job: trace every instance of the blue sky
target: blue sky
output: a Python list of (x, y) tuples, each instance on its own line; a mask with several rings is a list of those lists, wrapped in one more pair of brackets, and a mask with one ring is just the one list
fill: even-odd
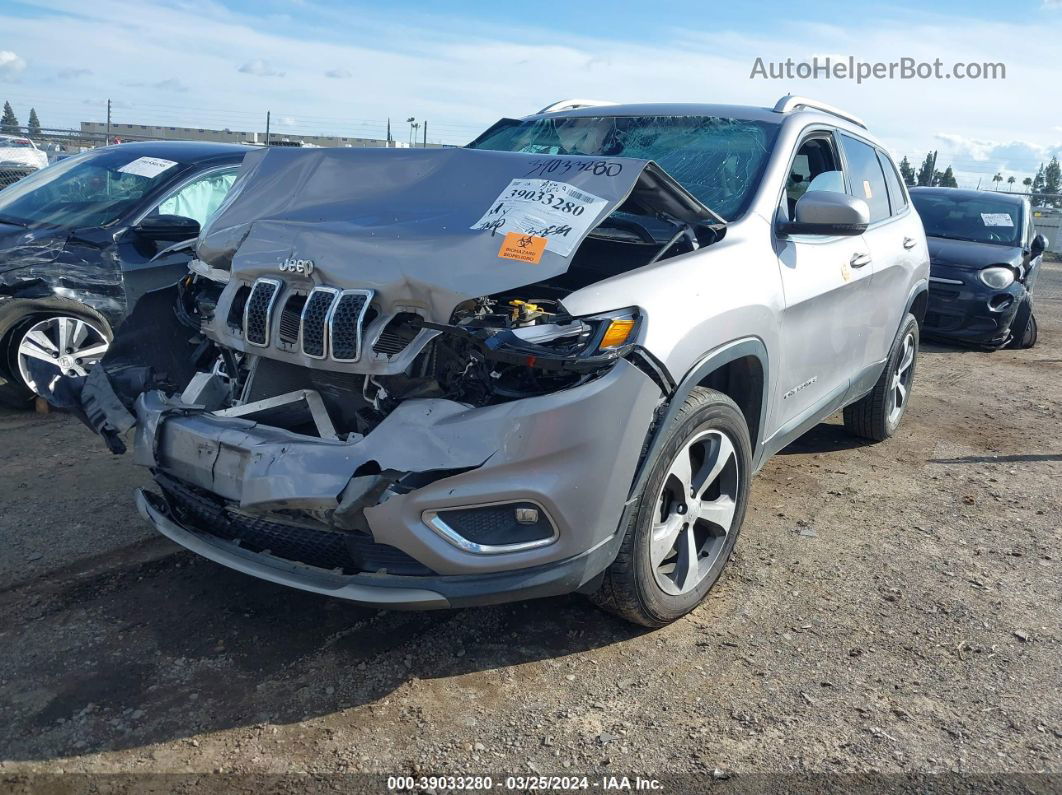
[[(929, 149), (940, 149), (940, 164), (953, 163), (965, 185), (998, 171), (1023, 179), (1043, 159), (1062, 150), (1062, 62), (1054, 55), (1062, 35), (1062, 0), (1030, 0), (1016, 3), (962, 2), (862, 4), (830, 1), (822, 3), (614, 2), (541, 0), (533, 6), (483, 0), (462, 3), (396, 2), (374, 5), (307, 0), (122, 2), (110, 0), (5, 1), (0, 7), (0, 98), (10, 100), (23, 121), (33, 105), (45, 126), (75, 126), (82, 120), (103, 120), (106, 99), (113, 99), (115, 121), (259, 130), (269, 109), (276, 131), (381, 136), (389, 116), (398, 135), (408, 136), (407, 116), (428, 120), (428, 139), (460, 144), (502, 115), (523, 115), (559, 98), (573, 96), (629, 101), (680, 100), (769, 105), (788, 91), (820, 98), (862, 115), (895, 153), (920, 157)], [(1004, 62), (1006, 80), (849, 81), (749, 79), (755, 58), (807, 60), (816, 55), (889, 62), (907, 56), (922, 60)]]

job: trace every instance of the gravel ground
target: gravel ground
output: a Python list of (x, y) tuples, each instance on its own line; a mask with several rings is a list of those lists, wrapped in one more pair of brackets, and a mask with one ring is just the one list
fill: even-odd
[[(919, 360), (913, 403), (897, 439), (873, 447), (845, 434), (835, 417), (772, 460), (755, 481), (747, 520), (733, 560), (708, 601), (686, 619), (653, 633), (627, 625), (574, 596), (492, 608), (422, 613), (382, 613), (260, 582), (187, 554), (149, 530), (132, 508), (130, 491), (148, 480), (128, 459), (111, 457), (89, 433), (67, 416), (0, 413), (0, 780), (13, 785), (33, 774), (58, 772), (313, 773), (564, 773), (745, 775), (768, 772), (1001, 773), (1062, 772), (1062, 532), (1061, 523), (1062, 297), (1039, 302), (1040, 343), (1033, 351), (976, 352), (926, 344)], [(1041, 278), (1045, 296), (1062, 296), (1062, 266), (1051, 265)]]

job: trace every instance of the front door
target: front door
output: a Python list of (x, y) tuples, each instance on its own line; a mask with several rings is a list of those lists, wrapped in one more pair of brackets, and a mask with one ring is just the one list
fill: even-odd
[[(776, 241), (785, 305), (782, 318), (780, 377), (776, 385), (774, 429), (787, 432), (830, 409), (839, 407), (866, 347), (868, 336), (866, 314), (873, 272), (870, 248), (862, 236), (791, 235)], [(846, 178), (833, 132), (821, 131), (808, 135), (798, 149), (778, 213), (790, 218), (798, 198), (808, 190), (846, 191)]]
[[(124, 277), (127, 304), (130, 309), (144, 293), (173, 284), (186, 274), (192, 251), (186, 248), (179, 251), (166, 252), (167, 247), (180, 241), (156, 241), (145, 239), (130, 228), (120, 236), (117, 242), (117, 250)], [(216, 168), (198, 175), (179, 186), (144, 216), (161, 215), (178, 215), (194, 219), (203, 227), (218, 208), (235, 179), (239, 167), (229, 166), (220, 169)]]

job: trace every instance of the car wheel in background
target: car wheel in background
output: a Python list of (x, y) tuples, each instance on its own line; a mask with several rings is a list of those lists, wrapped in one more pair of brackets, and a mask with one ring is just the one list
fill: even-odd
[(109, 347), (110, 336), (101, 322), (72, 314), (40, 314), (31, 316), (17, 324), (6, 337), (6, 362), (10, 380), (0, 385), (0, 403), (9, 407), (27, 407), (39, 391), (36, 378), (66, 375), (84, 376), (102, 357)]
[(694, 388), (672, 425), (631, 514), (617, 559), (605, 573), (600, 588), (589, 597), (599, 606), (639, 625), (658, 628), (679, 618), (698, 606), (718, 579), (734, 546), (745, 515), (751, 472), (751, 447), (747, 425), (739, 408), (729, 397), (713, 390)]
[(919, 341), (919, 327), (914, 315), (908, 314), (894, 343), (884, 369), (872, 391), (857, 402), (845, 407), (843, 414), (845, 428), (851, 433), (876, 441), (881, 441), (892, 436), (897, 429), (909, 403), (914, 377)]

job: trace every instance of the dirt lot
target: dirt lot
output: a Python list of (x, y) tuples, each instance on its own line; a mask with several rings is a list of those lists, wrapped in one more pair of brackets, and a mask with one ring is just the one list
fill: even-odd
[(113, 458), (70, 417), (0, 413), (0, 780), (42, 771), (494, 773), (615, 773), (827, 771), (1062, 772), (1062, 489), (1062, 297), (1062, 265), (1043, 273), (1040, 344), (1032, 351), (986, 353), (926, 345), (919, 360), (915, 398), (898, 439), (866, 447), (831, 420), (771, 461), (755, 482), (750, 511), (733, 561), (707, 603), (686, 619), (658, 632), (644, 632), (600, 613), (578, 596), (486, 609), (425, 613), (391, 613), (369, 610), (253, 580), (187, 554), (151, 532), (133, 511), (129, 492), (148, 480), (127, 458)]

